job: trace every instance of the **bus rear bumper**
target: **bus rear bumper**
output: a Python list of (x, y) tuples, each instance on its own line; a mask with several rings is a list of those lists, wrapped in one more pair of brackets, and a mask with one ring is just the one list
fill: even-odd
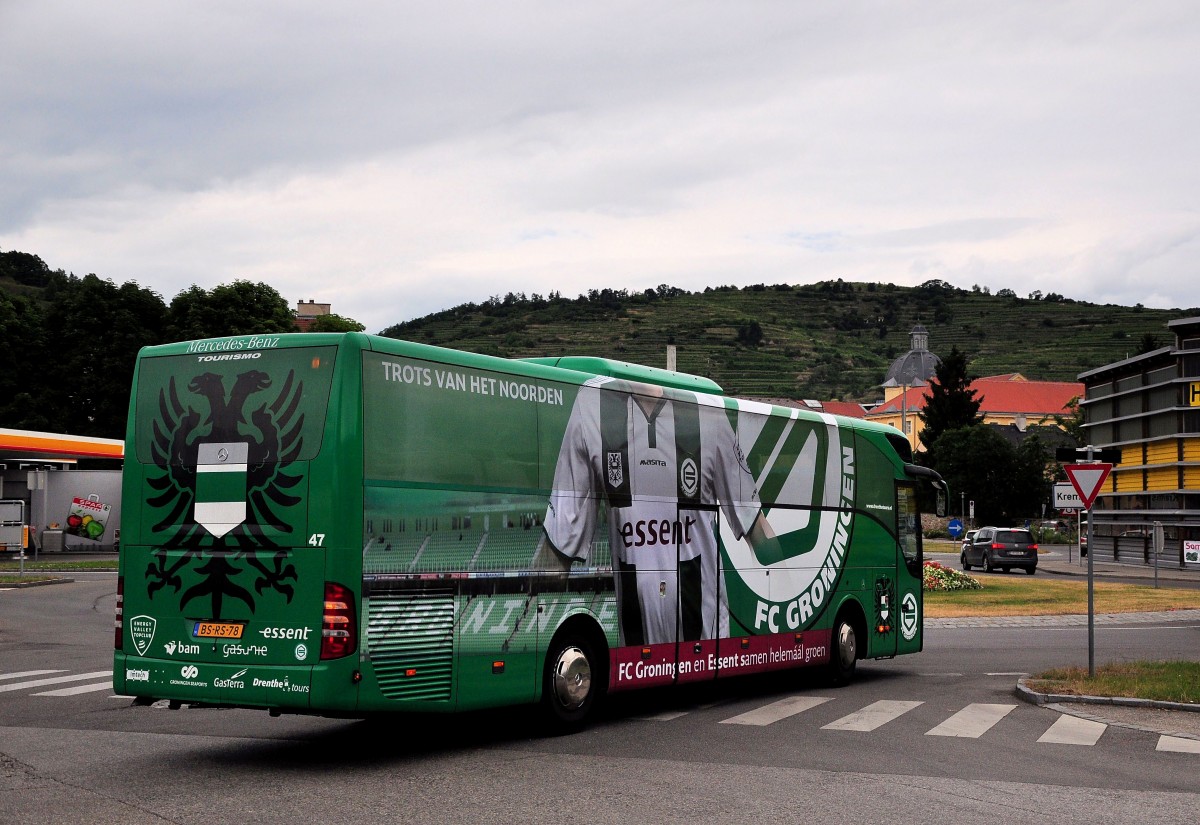
[(305, 710), (311, 706), (312, 667), (212, 663), (148, 658), (117, 653), (114, 662), (114, 689), (119, 694), (154, 700), (164, 699), (186, 703), (198, 703), (207, 705)]

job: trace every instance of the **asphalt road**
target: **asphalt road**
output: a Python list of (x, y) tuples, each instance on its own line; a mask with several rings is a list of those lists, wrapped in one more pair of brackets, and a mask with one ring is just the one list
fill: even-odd
[[(265, 712), (134, 707), (104, 687), (111, 661), (114, 579), (99, 575), (67, 585), (0, 591), (0, 823), (116, 823), (485, 822), (770, 821), (885, 822), (915, 818), (927, 823), (1058, 823), (1195, 822), (1200, 803), (1200, 754), (1160, 749), (1182, 739), (1100, 722), (1082, 726), (1075, 717), (1020, 702), (1013, 694), (1018, 674), (1087, 661), (1085, 627), (928, 627), (925, 653), (890, 661), (861, 663), (858, 681), (839, 691), (802, 676), (764, 678), (623, 698), (589, 729), (572, 737), (542, 738), (528, 710), (363, 722), (297, 717), (270, 718)], [(1176, 621), (1097, 627), (1098, 660), (1193, 655), (1200, 649), (1200, 622)]]

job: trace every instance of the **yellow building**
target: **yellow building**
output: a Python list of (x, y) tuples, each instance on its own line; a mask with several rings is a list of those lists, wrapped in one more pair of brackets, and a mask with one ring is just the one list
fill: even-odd
[[(1055, 415), (1068, 415), (1071, 403), (1083, 396), (1084, 387), (1082, 383), (1030, 381), (1018, 372), (976, 379), (970, 386), (980, 404), (979, 410), (983, 423), (1014, 427), (1021, 432)], [(920, 415), (926, 405), (929, 380), (934, 378), (941, 359), (928, 350), (928, 331), (918, 324), (911, 332), (911, 350), (893, 362), (883, 383), (884, 402), (866, 413), (866, 419), (890, 425), (905, 433), (914, 451), (924, 448), (919, 438), (923, 425)]]

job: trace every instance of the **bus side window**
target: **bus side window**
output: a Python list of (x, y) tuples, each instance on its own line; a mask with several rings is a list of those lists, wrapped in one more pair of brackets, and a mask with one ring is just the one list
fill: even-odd
[(914, 486), (905, 484), (897, 484), (896, 492), (897, 510), (897, 522), (896, 529), (897, 539), (907, 567), (913, 575), (920, 575), (921, 559), (922, 552), (920, 518)]

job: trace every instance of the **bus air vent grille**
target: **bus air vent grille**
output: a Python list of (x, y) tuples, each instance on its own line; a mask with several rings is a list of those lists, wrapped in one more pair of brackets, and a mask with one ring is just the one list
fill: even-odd
[(415, 701), (450, 701), (452, 692), (454, 604), (452, 592), (424, 592), (414, 594), (371, 595), (369, 604), (368, 641), (370, 657), (381, 691), (386, 698)]

